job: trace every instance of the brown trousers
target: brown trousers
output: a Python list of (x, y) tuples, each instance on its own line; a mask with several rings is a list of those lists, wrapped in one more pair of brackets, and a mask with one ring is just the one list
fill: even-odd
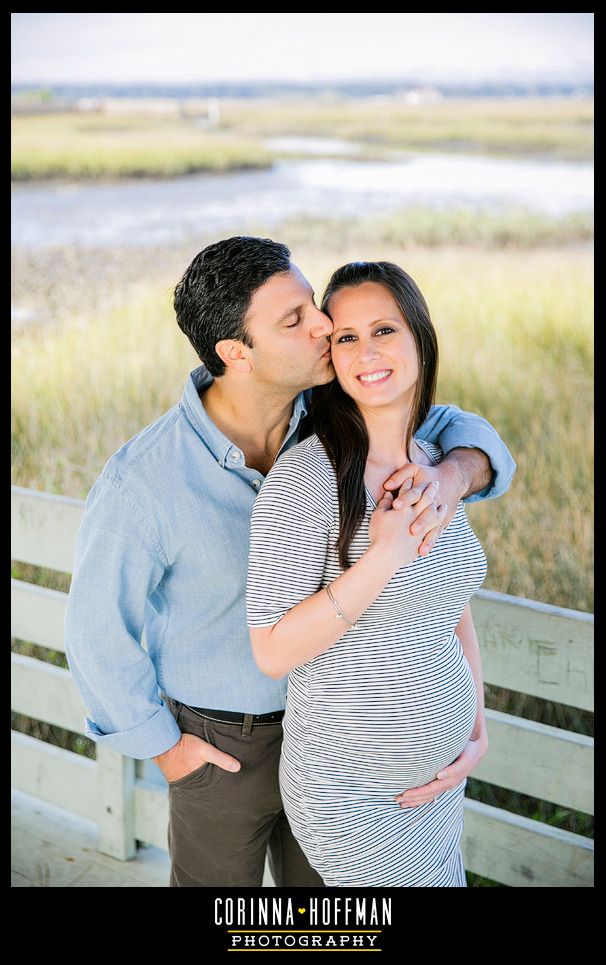
[(240, 761), (242, 769), (234, 774), (209, 763), (169, 785), (169, 817), (168, 842), (171, 861), (170, 887), (261, 887), (267, 853), (272, 876), (277, 887), (324, 887), (322, 879), (311, 867), (291, 832), (281, 801), (278, 779), (278, 769), (282, 736), (282, 722), (251, 724), (252, 718), (245, 718), (244, 723), (219, 723), (202, 716), (172, 698), (164, 697), (182, 732), (197, 735)]

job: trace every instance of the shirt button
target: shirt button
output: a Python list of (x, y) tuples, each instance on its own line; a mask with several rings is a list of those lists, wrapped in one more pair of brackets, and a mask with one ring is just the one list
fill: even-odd
[(253, 487), (257, 489), (260, 485), (261, 484), (260, 480), (256, 479), (252, 482)]
[(237, 452), (237, 451), (233, 453), (231, 458), (232, 458), (233, 461), (236, 462), (240, 460), (241, 456), (240, 452)]

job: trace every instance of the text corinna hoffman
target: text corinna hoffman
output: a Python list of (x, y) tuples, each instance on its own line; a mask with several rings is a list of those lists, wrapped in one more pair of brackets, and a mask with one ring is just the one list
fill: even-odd
[(336, 928), (347, 926), (355, 926), (359, 928), (391, 925), (391, 898), (338, 897), (314, 898), (308, 896), (299, 902), (291, 898), (216, 898), (215, 903), (215, 924), (248, 928), (285, 926), (295, 928), (311, 928), (321, 926)]

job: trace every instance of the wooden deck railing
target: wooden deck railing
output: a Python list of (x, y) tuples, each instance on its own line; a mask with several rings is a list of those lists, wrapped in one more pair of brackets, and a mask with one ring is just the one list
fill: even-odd
[[(97, 744), (95, 761), (13, 730), (12, 786), (99, 823), (99, 851), (123, 860), (134, 856), (137, 840), (166, 849), (168, 813), (166, 783), (152, 762), (134, 761)], [(480, 642), (486, 683), (584, 710), (593, 710), (593, 615), (489, 591), (479, 591), (471, 603)], [(593, 843), (591, 839), (466, 798), (463, 849), (467, 870), (510, 886), (592, 887), (593, 883)], [(563, 807), (593, 815), (593, 739), (579, 734), (490, 709), (486, 711), (491, 750), (474, 773), (474, 778)], [(68, 573), (72, 570), (74, 543), (84, 504), (78, 500), (12, 487), (12, 560)], [(86, 709), (68, 671), (40, 660), (13, 653), (12, 709), (18, 713), (83, 735)], [(64, 653), (63, 625), (67, 594), (14, 579), (12, 583), (12, 637)]]

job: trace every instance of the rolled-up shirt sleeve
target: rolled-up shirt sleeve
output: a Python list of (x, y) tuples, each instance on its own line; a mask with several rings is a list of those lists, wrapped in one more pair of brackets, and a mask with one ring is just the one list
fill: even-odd
[(155, 668), (142, 643), (147, 602), (162, 580), (167, 564), (158, 541), (136, 504), (116, 481), (103, 474), (91, 489), (77, 538), (74, 571), (67, 605), (65, 625), (65, 647), (70, 671), (90, 715), (85, 718), (85, 732), (88, 737), (129, 757), (144, 759), (163, 753), (179, 741), (181, 732), (169, 709), (160, 698)]
[(433, 405), (430, 410), (429, 415), (416, 434), (426, 441), (437, 444), (445, 454), (456, 448), (476, 448), (484, 452), (489, 459), (493, 472), (492, 482), (486, 488), (465, 498), (464, 503), (499, 497), (508, 490), (516, 470), (516, 464), (507, 447), (491, 424), (484, 418), (474, 413), (468, 412), (452, 405)]

